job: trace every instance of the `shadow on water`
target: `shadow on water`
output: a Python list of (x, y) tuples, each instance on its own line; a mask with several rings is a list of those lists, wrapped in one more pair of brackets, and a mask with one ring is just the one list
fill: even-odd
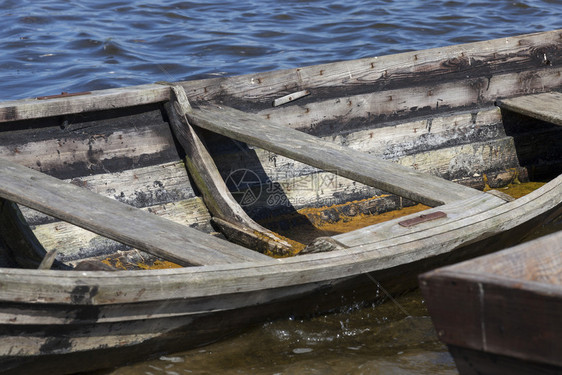
[[(403, 309), (392, 303), (360, 308), (350, 308), (349, 311), (317, 317), (305, 320), (287, 319), (265, 324), (233, 338), (206, 347), (172, 355), (162, 356), (158, 359), (118, 369), (107, 375), (158, 374), (241, 374), (245, 373), (258, 374), (447, 374), (457, 374), (454, 363), (445, 346), (438, 341), (420, 293), (416, 291), (397, 299)], [(403, 308), (410, 316), (404, 315)]]

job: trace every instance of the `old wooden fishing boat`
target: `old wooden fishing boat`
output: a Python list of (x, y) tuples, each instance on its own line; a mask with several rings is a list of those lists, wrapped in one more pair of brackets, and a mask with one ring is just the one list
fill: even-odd
[(562, 231), (505, 250), (420, 275), (420, 285), (440, 339), (447, 344), (461, 374), (560, 374), (562, 370), (562, 341)]
[[(281, 316), (317, 313), (365, 299), (372, 300), (416, 287), (418, 274), (442, 265), (511, 246), (536, 227), (560, 216), (562, 198), (560, 103), (562, 84), (562, 30), (524, 36), (274, 72), (59, 95), (0, 103), (0, 244), (3, 266), (0, 270), (0, 372), (74, 372), (106, 367), (152, 355), (204, 344), (250, 324)], [(426, 211), (344, 233), (325, 232), (312, 240), (284, 237), (277, 232), (290, 225), (300, 228), (413, 206), (417, 202), (429, 206)], [(549, 183), (516, 201), (492, 189), (530, 179)], [(153, 270), (162, 265), (182, 267)]]

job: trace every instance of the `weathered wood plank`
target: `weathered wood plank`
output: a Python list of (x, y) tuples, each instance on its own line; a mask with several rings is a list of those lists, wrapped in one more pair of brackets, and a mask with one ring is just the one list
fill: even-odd
[[(346, 94), (338, 97), (325, 99), (313, 92), (310, 96), (310, 102), (302, 102), (291, 106), (261, 109), (257, 114), (274, 121), (281, 121), (289, 126), (319, 135), (327, 133), (326, 129), (330, 129), (335, 133), (363, 127), (367, 124), (382, 123), (391, 120), (451, 111), (460, 108), (477, 108), (485, 106), (492, 107), (497, 98), (541, 92), (559, 87), (562, 83), (561, 69), (546, 69), (493, 75), (491, 78), (479, 76), (448, 82), (437, 78), (426, 85), (375, 91), (353, 95)], [(322, 124), (334, 124), (332, 129)]]
[(443, 204), (481, 194), (481, 192), (429, 175), (424, 174), (352, 149), (340, 146), (272, 122), (268, 123), (258, 116), (242, 112), (232, 108), (213, 106), (205, 106), (187, 113), (188, 120), (196, 126), (266, 149), (324, 170), (336, 171), (341, 176), (432, 206)]
[[(203, 102), (227, 96), (247, 105), (263, 104), (263, 109), (271, 105), (271, 100), (302, 90), (310, 90), (311, 96), (334, 97), (330, 92), (341, 92), (333, 87), (346, 87), (348, 92), (382, 91), (411, 86), (414, 79), (419, 86), (433, 85), (437, 78), (441, 82), (476, 77), (488, 77), (497, 72), (524, 72), (518, 85), (518, 92), (537, 90), (544, 91), (537, 83), (535, 74), (538, 68), (545, 67), (557, 75), (561, 70), (554, 64), (550, 65), (561, 53), (559, 47), (562, 31), (555, 30), (546, 32), (465, 44), (385, 56), (370, 57), (353, 61), (339, 62), (279, 71), (258, 73), (240, 76), (180, 82), (191, 99)], [(135, 87), (95, 91), (91, 95), (45, 100), (29, 99), (0, 103), (0, 122), (59, 115), (165, 101), (169, 99), (169, 88), (161, 85), (144, 85)], [(549, 80), (544, 78), (543, 83), (549, 86)], [(502, 92), (510, 96), (518, 94)], [(496, 90), (485, 90), (491, 94)], [(471, 82), (478, 85), (478, 80)]]
[(48, 251), (38, 267), (39, 270), (47, 270), (51, 268), (56, 259), (57, 251), (57, 249), (53, 249)]
[[(562, 285), (562, 230), (521, 244), (509, 249), (446, 267), (434, 274), (448, 273), (453, 274), (460, 272), (467, 273), (488, 281), (499, 281), (498, 277), (504, 279), (516, 279), (522, 282), (535, 282), (555, 286)], [(562, 294), (562, 289), (557, 292)]]
[(411, 236), (415, 233), (429, 230), (429, 229), (453, 223), (458, 220), (482, 213), (505, 204), (505, 200), (490, 194), (483, 194), (462, 201), (458, 201), (447, 205), (423, 211), (425, 215), (439, 211), (445, 213), (446, 217), (432, 221), (424, 222), (411, 227), (406, 227), (399, 225), (400, 222), (420, 216), (420, 213), (410, 215), (353, 231), (348, 233), (345, 233), (332, 237), (337, 241), (348, 247), (360, 246), (369, 243), (374, 243), (386, 240), (398, 238), (402, 236)]
[(559, 354), (562, 350), (562, 344), (558, 338), (562, 333), (562, 321), (559, 316), (562, 309), (562, 251), (562, 231), (496, 253), (432, 271), (420, 276), (420, 283), (436, 328), (441, 340), (450, 345), (517, 358), (528, 361), (553, 365), (562, 366), (562, 360)]
[[(71, 264), (85, 258), (100, 256), (107, 256), (117, 251), (126, 251), (132, 249), (132, 247), (109, 239), (64, 221), (56, 221), (33, 226), (33, 233), (46, 250), (58, 249), (57, 259), (64, 263)], [(185, 227), (190, 227), (207, 234), (216, 233), (211, 225), (211, 218), (202, 200), (198, 197), (187, 200), (142, 208), (142, 210), (179, 224)]]
[[(562, 193), (562, 175), (556, 180), (524, 197), (475, 216), (470, 216), (445, 226), (438, 226), (429, 231), (422, 231), (414, 238), (401, 236), (395, 244), (385, 241), (324, 254), (312, 254), (281, 259), (262, 264), (225, 265), (213, 267), (195, 267), (147, 272), (123, 272), (116, 278), (94, 272), (85, 274), (52, 271), (31, 273), (26, 270), (6, 270), (3, 274), (2, 298), (6, 301), (16, 299), (65, 304), (71, 303), (69, 297), (77, 285), (99, 285), (99, 291), (94, 297), (85, 299), (89, 303), (97, 305), (147, 301), (180, 299), (184, 308), (186, 298), (217, 296), (222, 298), (229, 295), (271, 288), (282, 288), (297, 285), (311, 285), (318, 282), (327, 281), (330, 285), (335, 280), (361, 274), (388, 270), (392, 275), (394, 267), (424, 259), (434, 266), (433, 257), (448, 253), (471, 240), (478, 241), (518, 226), (555, 208), (560, 212)], [(118, 292), (124, 290), (132, 291), (126, 294)], [(142, 289), (143, 293), (135, 294)]]
[[(121, 172), (90, 175), (66, 179), (64, 181), (89, 190), (106, 197), (108, 197), (137, 208), (152, 207), (188, 200), (196, 197), (190, 182), (184, 163), (180, 161), (173, 162), (132, 169)], [(21, 210), (30, 225), (38, 225), (53, 221), (54, 220), (43, 214), (22, 206)]]
[(0, 196), (7, 199), (69, 222), (104, 236), (182, 265), (196, 265), (229, 263), (245, 261), (268, 261), (269, 257), (177, 224), (91, 192), (63, 182), (57, 179), (5, 160), (0, 160)]
[[(302, 249), (304, 245), (290, 241), (263, 227), (250, 218), (234, 198), (228, 189), (218, 170), (214, 161), (197, 133), (186, 119), (185, 114), (192, 110), (184, 90), (181, 86), (171, 86), (175, 97), (166, 107), (173, 131), (186, 153), (186, 164), (209, 210), (214, 217), (220, 219), (217, 223), (230, 240), (262, 252), (267, 252), (279, 255), (292, 255)], [(225, 231), (224, 222), (232, 224)], [(236, 231), (239, 226), (246, 229), (240, 232)], [(252, 237), (248, 237), (247, 232), (253, 233)]]
[(498, 107), (511, 111), (527, 116), (562, 126), (562, 93), (558, 92), (550, 92), (541, 94), (521, 96), (509, 99), (505, 99), (498, 101)]
[(0, 122), (15, 121), (20, 120), (62, 115), (74, 113), (79, 113), (147, 104), (165, 101), (169, 98), (169, 90), (166, 86), (155, 84), (95, 91), (87, 95), (56, 98), (44, 100), (30, 99), (11, 101), (0, 103)]
[[(252, 171), (261, 182), (262, 186), (252, 186), (252, 195), (255, 199), (244, 205), (244, 209), (253, 217), (258, 218), (270, 217), (273, 212), (285, 212), (291, 209), (296, 210), (307, 207), (319, 207), (343, 204), (351, 200), (364, 199), (388, 194), (380, 190), (332, 173), (319, 171), (315, 168), (265, 150), (256, 148), (251, 150), (256, 160), (245, 158), (239, 163), (232, 163), (236, 156), (225, 154), (214, 158), (224, 178), (235, 176), (231, 171), (239, 169)], [(525, 170), (519, 167), (511, 138), (505, 137), (495, 141), (482, 142), (421, 152), (397, 158), (392, 161), (421, 172), (434, 174), (477, 189), (482, 190), (488, 185), (493, 188), (503, 187), (518, 178), (524, 182), (526, 177)], [(384, 159), (387, 155), (380, 153), (385, 151), (385, 147), (376, 149), (377, 142), (371, 143), (369, 134), (365, 135), (365, 150), (362, 145), (354, 144), (359, 150)], [(235, 196), (241, 201), (247, 193), (247, 189), (236, 192)], [(368, 211), (372, 213), (382, 213), (377, 211)]]
[(0, 157), (8, 159), (19, 164), (27, 166), (61, 179), (111, 172), (113, 173), (152, 164), (159, 164), (178, 160), (178, 156), (168, 124), (162, 117), (160, 109), (154, 106), (144, 109), (126, 109), (101, 113), (90, 113), (69, 116), (65, 118), (52, 118), (21, 123), (2, 124), (2, 141), (0, 147)]
[(307, 100), (322, 92), (322, 96), (329, 97), (331, 92), (340, 93), (339, 87), (346, 87), (349, 93), (369, 87), (369, 91), (381, 91), (401, 87), (412, 87), (413, 82), (419, 86), (474, 77), (489, 77), (498, 72), (527, 72), (529, 77), (520, 82), (524, 85), (528, 84), (532, 72), (542, 67), (550, 67), (555, 73), (560, 67), (547, 65), (552, 61), (556, 61), (561, 52), (560, 45), (562, 30), (555, 30), (546, 32), (517, 36), (391, 55), (370, 57), (352, 61), (339, 62), (270, 72), (264, 72), (240, 76), (189, 82), (182, 82), (190, 98), (199, 101), (209, 101), (220, 95), (222, 100), (231, 98), (238, 99), (240, 104), (251, 102), (253, 106), (258, 102), (263, 104), (264, 108), (271, 106), (271, 101), (280, 96), (301, 90), (311, 90), (311, 95)]

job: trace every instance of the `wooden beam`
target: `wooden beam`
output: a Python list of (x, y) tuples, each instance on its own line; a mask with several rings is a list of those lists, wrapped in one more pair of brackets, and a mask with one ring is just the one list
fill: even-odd
[[(339, 97), (322, 97), (321, 93), (312, 91), (308, 102), (278, 107), (269, 106), (257, 112), (262, 117), (286, 124), (295, 129), (321, 129), (324, 133), (328, 132), (324, 123), (345, 124), (345, 131), (352, 130), (353, 126), (360, 126), (365, 123), (386, 123), (391, 119), (417, 117), (430, 109), (433, 116), (439, 113), (445, 114), (460, 108), (464, 111), (468, 108), (492, 107), (498, 97), (509, 97), (520, 96), (530, 92), (542, 92), (562, 87), (562, 67), (557, 69), (549, 67), (494, 75), (490, 77), (476, 75), (469, 78), (447, 81), (438, 76), (424, 84), (408, 85), (402, 87), (367, 91), (355, 95), (333, 88), (331, 94), (338, 93)], [(424, 73), (422, 77), (410, 76), (411, 80), (427, 79)], [(533, 77), (531, 81), (521, 77)]]
[(374, 157), (368, 154), (322, 140), (314, 136), (263, 119), (257, 115), (245, 113), (232, 108), (216, 106), (203, 106), (186, 114), (189, 121), (194, 125), (252, 145), (256, 146), (333, 173), (430, 206), (435, 206), (482, 194), (482, 192), (427, 174), (421, 173), (406, 167)]
[[(289, 95), (296, 91), (307, 90), (311, 91), (311, 97), (318, 96), (321, 90), (325, 96), (336, 98), (341, 96), (341, 87), (346, 87), (346, 93), (351, 96), (354, 90), (360, 91), (366, 87), (370, 87), (370, 91), (385, 91), (394, 87), (404, 87), (411, 88), (414, 81), (417, 87), (426, 86), (429, 90), (437, 83), (452, 82), (470, 77), (486, 78), (483, 84), (490, 84), (486, 77), (495, 76), (494, 72), (518, 73), (521, 87), (527, 86), (535, 80), (536, 69), (547, 68), (558, 74), (560, 69), (555, 62), (560, 61), (561, 50), (558, 46), (562, 37), (562, 29), (544, 32), (422, 50), (383, 56), (375, 56), (354, 60), (237, 76), (182, 82), (192, 101), (202, 102), (220, 99), (227, 104), (232, 97), (239, 103), (251, 103), (255, 107), (257, 102), (263, 103), (264, 109), (271, 106), (271, 101), (283, 95)], [(448, 97), (434, 96), (434, 102)], [(495, 91), (483, 89), (484, 94)], [(551, 67), (548, 62), (554, 62)]]
[(304, 248), (303, 244), (284, 238), (263, 227), (250, 218), (234, 198), (223, 180), (211, 155), (195, 130), (186, 119), (185, 114), (192, 110), (184, 90), (181, 86), (172, 86), (173, 95), (174, 99), (166, 107), (171, 127), (178, 140), (186, 152), (186, 165), (194, 181), (201, 193), (203, 200), (214, 218), (214, 222), (229, 239), (233, 241), (256, 250), (282, 256), (293, 255)]
[(0, 197), (24, 205), (122, 243), (182, 265), (206, 265), (252, 261), (269, 261), (269, 257), (159, 217), (97, 194), (12, 162), (0, 158)]
[(523, 115), (551, 123), (562, 126), (562, 93), (558, 92), (549, 92), (540, 94), (522, 96), (498, 101), (498, 106), (503, 109), (511, 111)]
[(77, 96), (70, 95), (42, 100), (34, 99), (28, 99), (9, 101), (0, 103), (0, 123), (4, 122), (38, 118), (64, 115), (68, 114), (119, 108), (161, 102), (169, 99), (169, 90), (166, 86), (157, 84), (150, 84), (137, 86), (94, 91), (88, 94)]

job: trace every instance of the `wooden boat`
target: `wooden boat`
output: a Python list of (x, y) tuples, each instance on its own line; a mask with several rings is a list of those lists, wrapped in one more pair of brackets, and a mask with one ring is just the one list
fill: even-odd
[(420, 275), (420, 285), (435, 326), (441, 340), (447, 344), (461, 374), (558, 374), (562, 372), (562, 344), (560, 338), (562, 334), (562, 231), (505, 250)]
[[(535, 228), (560, 216), (562, 191), (559, 103), (562, 86), (562, 30), (510, 38), (273, 72), (67, 94), (0, 103), (0, 195), (2, 199), (0, 248), (5, 267), (0, 268), (0, 372), (59, 373), (92, 370), (208, 343), (251, 324), (278, 317), (319, 313), (364, 300), (376, 300), (417, 287), (417, 274), (440, 266), (511, 246)], [(306, 230), (321, 221), (335, 221), (412, 206), (417, 202), (430, 206), (426, 211), (345, 233), (326, 233), (308, 242), (284, 237), (277, 232), (291, 224)], [(511, 200), (504, 194), (487, 190), (530, 179), (550, 182), (520, 199)], [(166, 269), (145, 269), (164, 265), (181, 267)]]

